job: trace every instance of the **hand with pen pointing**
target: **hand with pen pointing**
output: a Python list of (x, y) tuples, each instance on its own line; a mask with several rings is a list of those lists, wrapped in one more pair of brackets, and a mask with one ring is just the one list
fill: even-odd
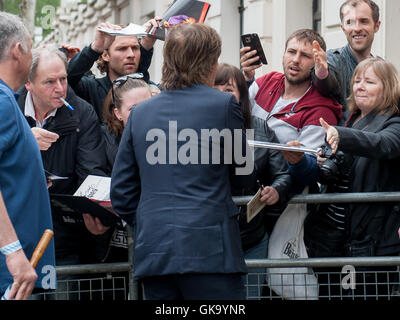
[(37, 127), (32, 127), (31, 130), (38, 144), (39, 148), (41, 151), (45, 151), (49, 149), (54, 142), (58, 140), (59, 136), (59, 135), (50, 131)]
[(260, 182), (258, 179), (257, 182), (259, 185), (261, 189), (261, 194), (260, 201), (265, 203), (267, 205), (273, 205), (279, 201), (279, 194), (275, 188), (271, 186), (264, 187)]

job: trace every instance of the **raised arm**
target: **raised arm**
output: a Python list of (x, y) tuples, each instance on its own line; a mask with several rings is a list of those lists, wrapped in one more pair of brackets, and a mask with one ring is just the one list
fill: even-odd
[(115, 29), (120, 29), (120, 26), (112, 25), (108, 23), (103, 23), (96, 27), (94, 39), (92, 43), (74, 56), (70, 61), (68, 65), (67, 71), (68, 75), (68, 82), (69, 84), (79, 96), (86, 98), (85, 94), (87, 88), (83, 79), (85, 73), (89, 71), (101, 55), (103, 51), (109, 48), (113, 41), (114, 41), (115, 37), (108, 34), (99, 30), (99, 27), (103, 27)]
[(340, 91), (340, 86), (333, 68), (329, 66), (326, 52), (322, 49), (317, 41), (313, 41), (313, 49), (315, 64), (312, 74), (312, 80), (314, 85), (321, 94), (325, 96), (335, 96), (339, 95)]

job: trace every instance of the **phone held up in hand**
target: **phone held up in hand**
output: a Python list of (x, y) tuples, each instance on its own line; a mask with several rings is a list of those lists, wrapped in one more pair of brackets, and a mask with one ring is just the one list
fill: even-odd
[(251, 52), (253, 50), (257, 50), (257, 52), (256, 56), (259, 56), (259, 60), (255, 61), (250, 65), (259, 65), (260, 63), (264, 64), (268, 64), (268, 63), (263, 50), (258, 34), (254, 33), (250, 33), (252, 34), (245, 34), (241, 36), (241, 41), (242, 39), (243, 46), (247, 46), (251, 48)]

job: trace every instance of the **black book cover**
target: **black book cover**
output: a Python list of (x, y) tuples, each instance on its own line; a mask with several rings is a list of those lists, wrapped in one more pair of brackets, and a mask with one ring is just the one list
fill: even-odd
[(111, 206), (108, 201), (106, 202), (92, 200), (86, 197), (82, 196), (77, 196), (62, 194), (50, 194), (50, 198), (52, 210), (53, 214), (64, 216), (69, 216), (75, 219), (82, 220), (83, 222), (82, 214), (85, 213), (91, 214), (92, 216), (97, 217), (101, 221), (104, 226), (117, 226), (122, 227), (122, 222), (121, 218), (111, 211), (107, 209), (108, 206), (111, 210)]
[(149, 33), (156, 38), (164, 41), (169, 28), (176, 25), (186, 23), (203, 23), (207, 15), (208, 11), (210, 7), (210, 3), (196, 0), (177, 0), (173, 2), (173, 3), (165, 13), (163, 16), (158, 28), (154, 27), (151, 29)]

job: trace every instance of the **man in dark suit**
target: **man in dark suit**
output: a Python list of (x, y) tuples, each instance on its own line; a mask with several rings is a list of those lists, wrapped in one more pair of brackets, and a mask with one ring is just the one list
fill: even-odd
[[(165, 42), (162, 81), (163, 92), (133, 108), (122, 138), (112, 174), (111, 199), (115, 211), (130, 224), (135, 226), (135, 277), (142, 280), (145, 299), (245, 299), (244, 285), (241, 276), (246, 270), (240, 239), (237, 217), (238, 210), (232, 200), (229, 180), (234, 178), (237, 150), (246, 145), (243, 133), (243, 120), (239, 105), (233, 95), (227, 94), (212, 88), (217, 70), (217, 64), (221, 49), (221, 39), (213, 28), (200, 24), (187, 24), (172, 28)], [(225, 139), (206, 139), (207, 133), (215, 134), (220, 133)], [(236, 132), (239, 139), (230, 140)]]

